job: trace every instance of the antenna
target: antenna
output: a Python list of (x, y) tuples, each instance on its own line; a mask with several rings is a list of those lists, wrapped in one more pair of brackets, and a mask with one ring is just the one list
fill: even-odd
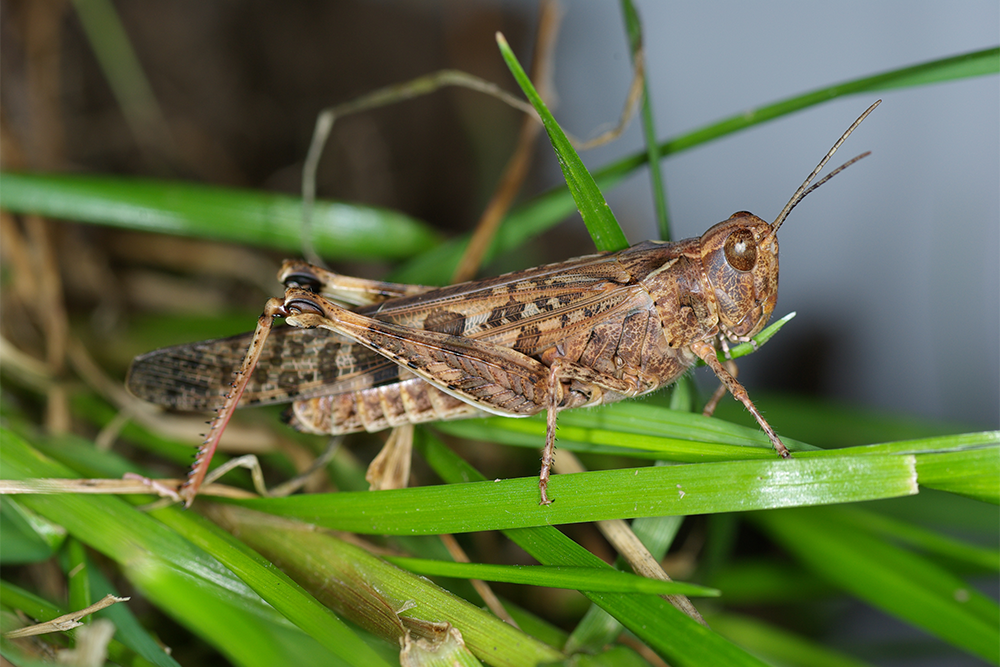
[(852, 164), (869, 155), (870, 151), (857, 156), (839, 167), (810, 187), (810, 184), (844, 142), (860, 124), (882, 101), (878, 100), (867, 109), (844, 133), (797, 190), (771, 225), (773, 230), (767, 236), (774, 235), (794, 207), (807, 195)]

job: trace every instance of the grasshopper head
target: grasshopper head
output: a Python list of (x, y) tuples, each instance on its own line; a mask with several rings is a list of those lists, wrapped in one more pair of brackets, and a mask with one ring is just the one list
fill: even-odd
[(728, 220), (715, 225), (703, 234), (700, 240), (702, 266), (715, 302), (721, 332), (731, 339), (745, 340), (759, 332), (766, 324), (775, 307), (778, 287), (778, 240), (769, 223), (745, 211), (734, 213)]
[(709, 284), (705, 286), (715, 298), (720, 332), (733, 340), (746, 340), (756, 334), (765, 326), (775, 306), (778, 286), (778, 252), (777, 231), (793, 208), (808, 194), (855, 162), (867, 156), (867, 152), (848, 161), (814, 184), (812, 182), (841, 145), (867, 116), (880, 104), (880, 100), (869, 107), (848, 129), (833, 146), (793, 195), (773, 223), (769, 223), (745, 211), (735, 213), (729, 219), (710, 228), (700, 239), (702, 265)]

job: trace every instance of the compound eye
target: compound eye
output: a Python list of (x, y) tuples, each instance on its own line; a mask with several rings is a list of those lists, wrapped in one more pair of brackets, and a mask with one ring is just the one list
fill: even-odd
[(757, 245), (753, 233), (746, 229), (738, 229), (730, 234), (725, 242), (724, 249), (726, 259), (729, 265), (739, 271), (750, 271), (755, 266), (757, 259)]

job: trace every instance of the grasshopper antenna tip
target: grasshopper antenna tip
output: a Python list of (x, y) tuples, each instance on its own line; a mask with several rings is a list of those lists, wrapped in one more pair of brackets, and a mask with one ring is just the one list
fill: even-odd
[(869, 151), (850, 160), (833, 171), (810, 188), (811, 183), (844, 142), (865, 119), (883, 101), (879, 99), (873, 104), (845, 131), (813, 171), (796, 191), (771, 225), (772, 230), (769, 236), (774, 235), (794, 207), (808, 194), (855, 162), (869, 155)]

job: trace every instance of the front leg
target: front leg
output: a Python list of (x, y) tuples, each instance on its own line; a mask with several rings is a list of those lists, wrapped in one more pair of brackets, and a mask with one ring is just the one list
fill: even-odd
[(752, 414), (762, 429), (768, 436), (774, 448), (782, 458), (790, 458), (791, 454), (779, 438), (774, 430), (764, 418), (750, 399), (745, 389), (717, 358), (716, 349), (710, 342), (702, 341), (691, 342), (690, 347), (712, 370), (733, 396), (745, 406), (748, 411)]
[[(703, 416), (711, 417), (721, 400), (727, 392), (728, 388), (724, 382), (721, 382), (703, 409)], [(731, 374), (734, 379), (738, 379), (738, 367), (734, 360), (728, 359), (724, 363), (725, 368)]]

